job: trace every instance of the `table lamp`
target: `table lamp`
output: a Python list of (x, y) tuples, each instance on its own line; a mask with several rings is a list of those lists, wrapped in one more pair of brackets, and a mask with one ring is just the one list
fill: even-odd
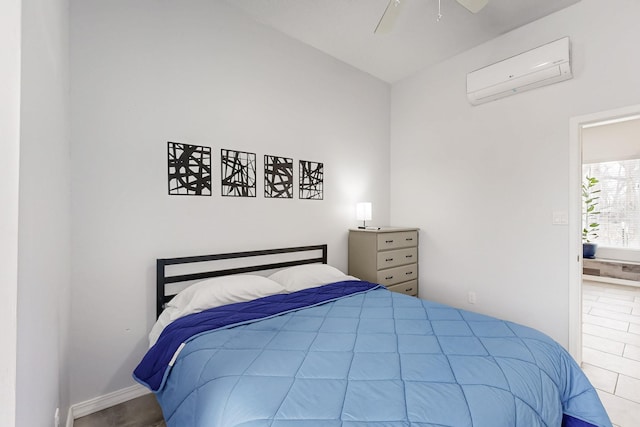
[(366, 229), (366, 221), (372, 219), (372, 202), (360, 202), (356, 204), (356, 219), (359, 221), (363, 221), (363, 225), (357, 227), (360, 229)]

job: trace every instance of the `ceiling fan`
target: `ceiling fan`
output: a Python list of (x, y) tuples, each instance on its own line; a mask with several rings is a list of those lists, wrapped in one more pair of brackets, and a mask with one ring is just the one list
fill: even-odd
[[(387, 6), (374, 31), (375, 34), (392, 32), (391, 31), (400, 12), (407, 0), (390, 0)], [(461, 5), (472, 13), (477, 13), (486, 6), (489, 0), (455, 0)], [(439, 5), (438, 22), (442, 16), (440, 13), (440, 0), (439, 0)]]

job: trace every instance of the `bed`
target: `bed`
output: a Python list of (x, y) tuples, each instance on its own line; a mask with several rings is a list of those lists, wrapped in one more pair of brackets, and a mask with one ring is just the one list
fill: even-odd
[[(150, 348), (134, 372), (135, 379), (155, 392), (168, 426), (316, 427), (325, 426), (361, 427), (432, 426), (608, 427), (612, 426), (594, 388), (568, 353), (548, 336), (525, 326), (393, 292), (377, 284), (359, 280), (327, 265), (327, 245), (310, 246), (158, 260), (157, 305), (158, 319), (150, 334)], [(251, 266), (217, 268), (203, 272), (167, 275), (168, 266), (196, 265), (217, 260), (250, 260)], [(166, 289), (173, 284), (197, 281), (173, 297)], [(294, 255), (294, 259), (272, 262), (273, 258)], [(257, 261), (266, 256), (271, 262)], [(266, 275), (252, 274), (266, 270)]]

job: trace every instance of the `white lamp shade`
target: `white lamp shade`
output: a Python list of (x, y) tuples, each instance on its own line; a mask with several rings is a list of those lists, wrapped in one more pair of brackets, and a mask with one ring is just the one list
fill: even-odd
[(356, 204), (356, 219), (362, 221), (367, 221), (372, 219), (372, 203), (370, 202), (361, 202)]

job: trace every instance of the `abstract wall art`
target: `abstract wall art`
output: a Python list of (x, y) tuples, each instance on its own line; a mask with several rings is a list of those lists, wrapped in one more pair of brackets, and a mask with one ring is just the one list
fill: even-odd
[(245, 152), (225, 149), (221, 149), (221, 186), (222, 196), (241, 197), (256, 197), (256, 154)]
[[(168, 141), (168, 195), (185, 195), (212, 196), (212, 152), (210, 147)], [(229, 197), (257, 197), (257, 162), (255, 153), (226, 149), (221, 149), (220, 153), (221, 195)], [(294, 199), (294, 158), (272, 155), (264, 155), (264, 198)], [(324, 164), (319, 162), (299, 160), (299, 198), (309, 200), (324, 200)]]
[(293, 198), (293, 159), (291, 158), (268, 155), (264, 155), (264, 198)]
[(211, 196), (212, 192), (211, 185), (211, 148), (207, 147), (174, 142), (168, 142), (168, 195), (182, 195)]
[(299, 199), (319, 200), (323, 200), (323, 182), (324, 178), (323, 173), (323, 163), (314, 162), (310, 161), (300, 160), (299, 165)]

